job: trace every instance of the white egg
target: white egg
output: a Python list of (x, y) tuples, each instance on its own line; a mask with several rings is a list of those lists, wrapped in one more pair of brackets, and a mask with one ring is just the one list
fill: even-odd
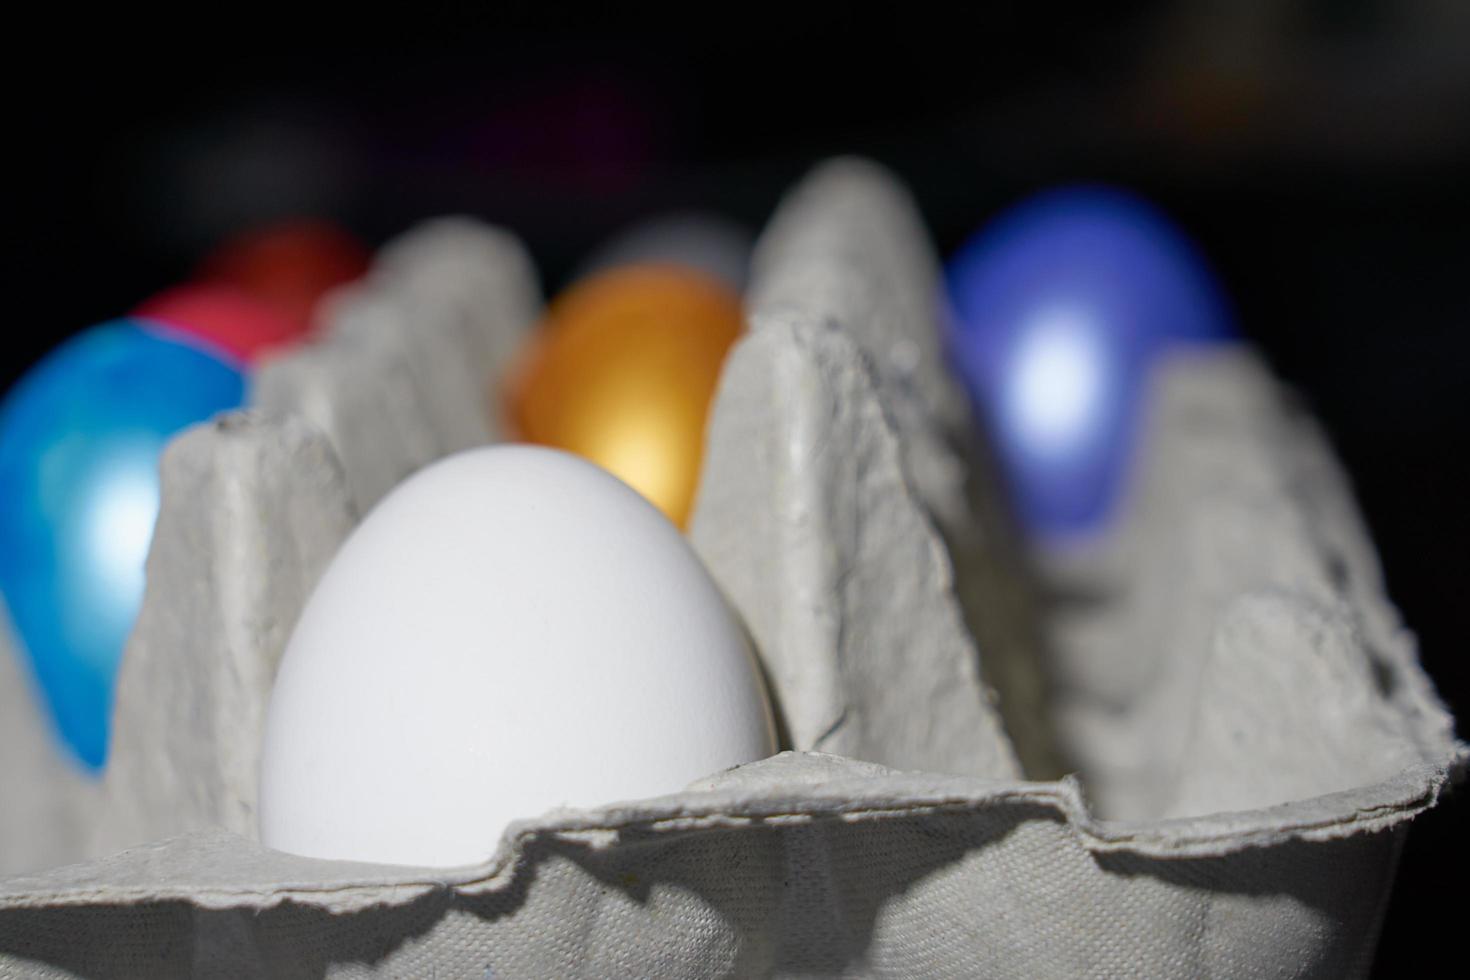
[(590, 806), (675, 792), (701, 777), (770, 755), (775, 748), (769, 703), (745, 636), (702, 564), (673, 525), (636, 492), (587, 462), (557, 450), (501, 445), (454, 455), (414, 475), (384, 499), (344, 544), (308, 602), (284, 655), (268, 710), (260, 782), (260, 831), (266, 846), (307, 856), (429, 866), (477, 863), (492, 854), (507, 823), (561, 806)]

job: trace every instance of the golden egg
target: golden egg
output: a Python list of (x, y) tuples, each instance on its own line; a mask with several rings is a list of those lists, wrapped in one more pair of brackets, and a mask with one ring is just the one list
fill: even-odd
[(692, 507), (700, 471), (706, 420), (725, 356), (744, 326), (740, 298), (723, 282), (694, 270), (672, 265), (636, 265), (605, 271), (576, 283), (552, 303), (506, 387), (508, 418), (518, 439), (569, 450), (600, 465), (644, 495), (682, 528)]

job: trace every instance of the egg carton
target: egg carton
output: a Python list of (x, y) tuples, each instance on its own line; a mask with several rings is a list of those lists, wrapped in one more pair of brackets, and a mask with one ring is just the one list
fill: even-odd
[(783, 201), (753, 256), (748, 332), (730, 355), (715, 404), (690, 540), (747, 624), (766, 668), (788, 752), (709, 777), (672, 796), (535, 815), (511, 825), (484, 864), (450, 871), (322, 861), (267, 850), (255, 838), (258, 742), (274, 669), (311, 586), (361, 515), (401, 478), (445, 453), (495, 438), (480, 378), (497, 377), (537, 313), (535, 276), (513, 238), (467, 222), (433, 223), (385, 249), (366, 283), (333, 300), (326, 339), (259, 371), (248, 410), (191, 430), (169, 445), (143, 611), (123, 659), (107, 778), (91, 784), (65, 767), (20, 682), (0, 676), (0, 872), (0, 976), (924, 976), (1352, 976), (1366, 973), (1406, 826), (1468, 761), (1384, 593), (1375, 555), (1324, 438), (1249, 349), (1173, 354), (1155, 372), (1140, 459), (1118, 528), (1094, 547), (1026, 571), (1010, 533), (990, 461), (940, 349), (941, 306), (934, 255), (905, 190), (874, 164), (845, 159), (820, 166)]

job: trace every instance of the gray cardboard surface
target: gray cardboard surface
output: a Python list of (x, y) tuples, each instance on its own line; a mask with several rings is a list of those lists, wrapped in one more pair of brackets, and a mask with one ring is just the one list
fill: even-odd
[(792, 746), (906, 768), (1017, 779), (1021, 770), (980, 677), (980, 660), (953, 589), (953, 569), (944, 545), (905, 479), (898, 435), (878, 400), (875, 380), (853, 342), (840, 330), (803, 317), (756, 314), (751, 333), (730, 356), (714, 416), (691, 537), (713, 575), (743, 616), (763, 657)]
[[(1043, 725), (1080, 764), (1081, 778), (1026, 781), (986, 686), (1009, 690), (977, 623), (1016, 610), (962, 584), (967, 561), (989, 561), (976, 502), (968, 451), (947, 449), (960, 418), (921, 342), (931, 272), (901, 190), (877, 169), (847, 161), (820, 171), (778, 213), (758, 255), (751, 332), (732, 355), (717, 401), (692, 537), (755, 636), (795, 744), (850, 753), (791, 752), (706, 778), (674, 796), (536, 815), (512, 825), (483, 865), (435, 870), (317, 861), (271, 852), (249, 839), (249, 770), (273, 659), (321, 561), (361, 507), (403, 470), (452, 442), (430, 409), (385, 438), (355, 417), (329, 423), (348, 385), (296, 379), (301, 416), (235, 416), (175, 443), (143, 619), (129, 648), (116, 737), (155, 742), (166, 764), (108, 776), (148, 822), (101, 821), (106, 832), (185, 833), (79, 863), (0, 879), (0, 976), (485, 976), (1350, 977), (1365, 974), (1407, 822), (1434, 801), (1467, 757), (1383, 594), (1372, 550), (1325, 442), (1248, 350), (1169, 359), (1160, 369), (1130, 510), (1117, 534), (1040, 571), (1046, 592), (1044, 661), (1052, 698)], [(335, 330), (317, 354), (322, 379), (358, 349), (357, 384), (380, 389), (424, 376)], [(161, 710), (172, 723), (132, 722)]]
[(183, 976), (219, 968), (247, 976), (660, 976), (841, 975), (959, 977), (1362, 975), (1371, 955), (1373, 924), (1392, 873), (1394, 836), (1351, 834), (1320, 843), (1288, 842), (1222, 857), (1156, 858), (1142, 841), (1093, 836), (1072, 784), (1018, 784), (894, 772), (829, 756), (785, 755), (734, 770), (712, 789), (588, 813), (554, 814), (511, 829), (509, 846), (483, 867), (435, 872), (294, 859), (217, 830), (129, 851), (99, 863), (0, 884), (0, 965), (25, 976), (42, 963), (62, 975)]
[(337, 293), (326, 316), (325, 338), (266, 363), (253, 378), (250, 403), (271, 413), (300, 415), (325, 434), (340, 457), (355, 505), (362, 514), (402, 479), (440, 456), (503, 438), (489, 393), (538, 315), (540, 298), (524, 248), (507, 234), (465, 219), (437, 219), (387, 245), (364, 282)]
[(260, 738), (275, 669), (310, 589), (356, 521), (340, 467), (322, 435), (297, 418), (274, 422), (246, 413), (228, 414), (171, 442), (162, 463), (163, 503), (149, 556), (146, 598), (119, 672), (111, 749), (105, 775), (106, 807), (96, 825), (93, 852), (100, 854), (190, 831), (218, 826), (253, 837)]
[(785, 197), (757, 244), (749, 303), (753, 333), (767, 323), (800, 320), (810, 325), (836, 327), (853, 343), (873, 373), (879, 400), (903, 456), (904, 479), (925, 516), (942, 537), (952, 567), (953, 589), (978, 652), (977, 664), (1024, 771), (1034, 778), (1055, 778), (1067, 771), (1051, 730), (1038, 599), (1000, 496), (1000, 484), (962, 388), (944, 361), (941, 325), (945, 316), (938, 261), (909, 193), (885, 170), (862, 159), (842, 158), (820, 165)]
[(0, 777), (5, 783), (0, 792), (0, 875), (25, 873), (76, 861), (87, 855), (94, 813), (101, 797), (101, 780), (67, 755), (53, 721), (43, 714), (40, 690), (20, 649), (3, 605), (0, 601)]
[[(1180, 816), (1266, 805), (1384, 780), (1414, 759), (1444, 758), (1453, 741), (1450, 721), (1417, 665), (1413, 642), (1383, 595), (1381, 573), (1347, 489), (1322, 436), (1251, 352), (1229, 346), (1180, 353), (1163, 363), (1156, 375), (1142, 451), (1118, 532), (1092, 549), (1054, 562), (1046, 573), (1059, 594), (1075, 597), (1051, 609), (1052, 674), (1059, 691), (1056, 716), (1069, 752), (1077, 759), (1100, 813), (1121, 819)], [(1329, 766), (1323, 739), (1336, 746)]]

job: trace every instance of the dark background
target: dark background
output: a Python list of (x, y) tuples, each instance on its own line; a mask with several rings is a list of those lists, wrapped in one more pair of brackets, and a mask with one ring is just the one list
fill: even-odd
[[(707, 206), (758, 228), (784, 189), (821, 156), (858, 151), (890, 164), (912, 187), (945, 253), (1018, 195), (1064, 180), (1113, 180), (1152, 196), (1192, 233), (1226, 280), (1244, 331), (1312, 402), (1347, 466), (1383, 556), (1390, 592), (1421, 641), (1423, 662), (1452, 708), (1470, 713), (1465, 647), (1470, 339), (1470, 5), (1458, 0), (1217, 1), (1119, 4), (1099, 13), (1043, 4), (991, 5), (973, 21), (936, 20), (914, 7), (865, 23), (839, 7), (711, 7), (677, 20), (630, 22), (622, 8), (599, 15), (535, 4), (484, 15), (418, 10), (314, 22), (298, 9), (232, 8), (160, 25), (138, 40), (129, 21), (52, 24), (12, 31), (7, 71), (9, 320), (0, 387), (67, 334), (118, 315), (187, 272), (213, 242), (264, 219), (302, 213), (332, 216), (373, 245), (434, 213), (469, 212), (513, 229), (525, 239), (552, 291), (603, 238), (637, 217), (676, 207)], [(1430, 966), (1435, 948), (1463, 944), (1468, 803), (1464, 795), (1415, 822), (1381, 940), (1379, 975)]]

